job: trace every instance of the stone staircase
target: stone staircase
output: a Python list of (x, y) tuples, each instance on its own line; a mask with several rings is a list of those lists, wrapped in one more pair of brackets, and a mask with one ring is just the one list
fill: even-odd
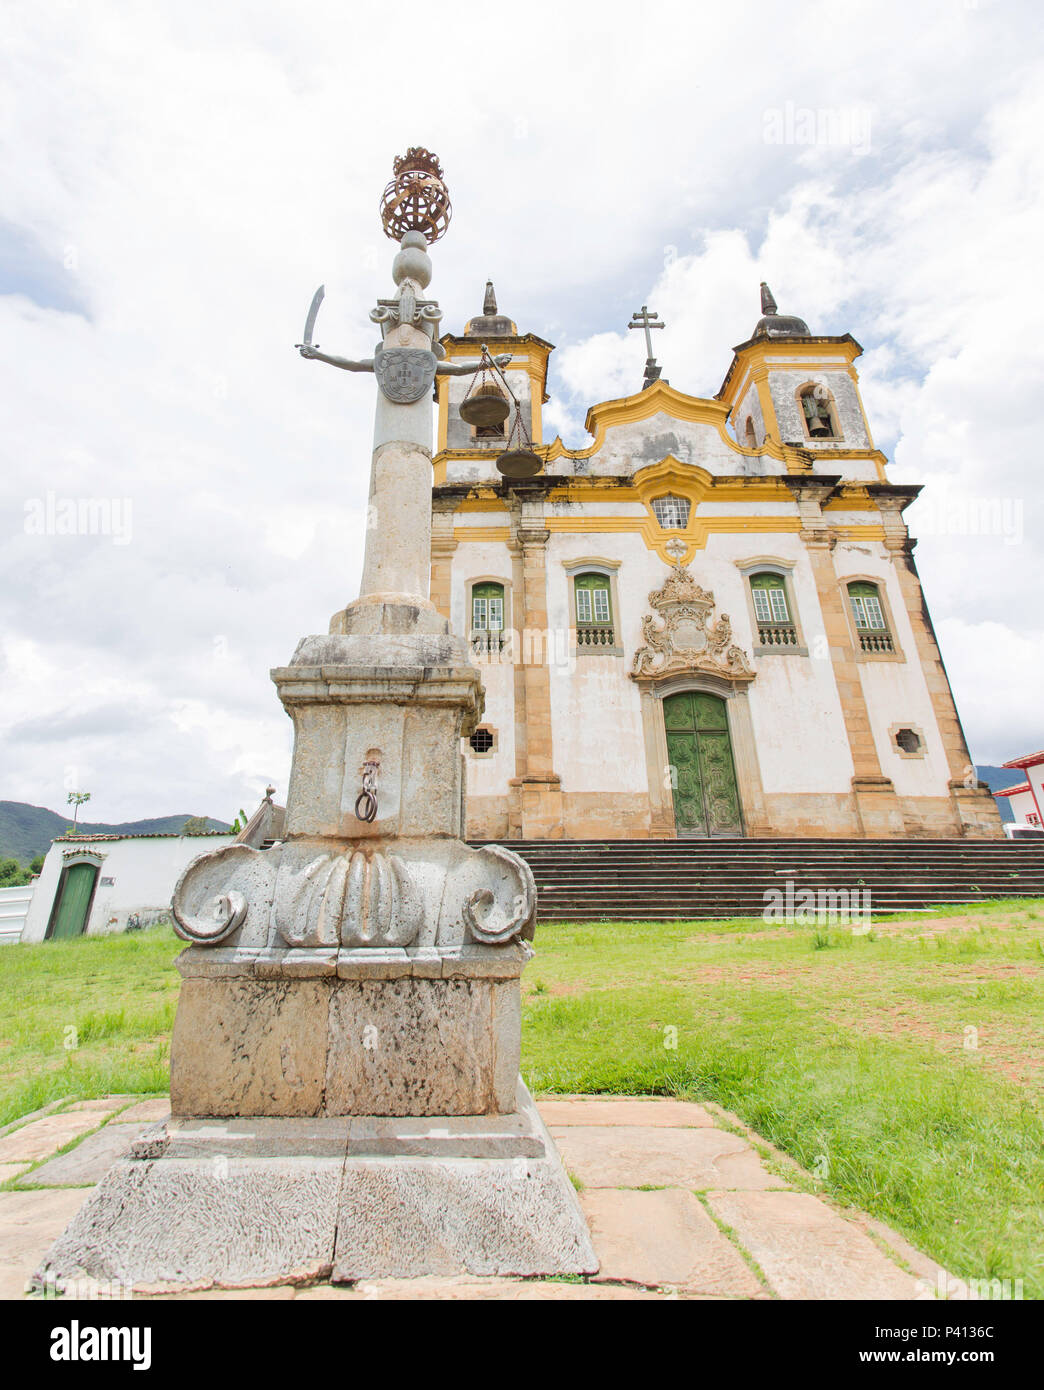
[(971, 904), (998, 897), (1044, 897), (1044, 844), (1031, 841), (740, 839), (704, 840), (502, 841), (531, 865), (539, 892), (539, 916), (542, 921), (690, 918), (761, 916), (772, 888), (785, 894), (790, 879), (797, 911), (802, 910), (801, 890), (846, 890), (852, 896), (832, 901), (859, 907), (869, 889), (871, 914), (915, 911), (943, 904)]

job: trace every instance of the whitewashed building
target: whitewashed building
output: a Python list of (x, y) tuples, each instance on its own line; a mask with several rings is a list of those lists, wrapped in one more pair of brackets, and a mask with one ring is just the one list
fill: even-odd
[(1000, 837), (1000, 819), (988, 789), (977, 781), (923, 595), (903, 514), (920, 487), (892, 484), (863, 410), (855, 364), (862, 350), (852, 336), (815, 336), (801, 320), (781, 315), (763, 286), (763, 315), (712, 398), (692, 397), (666, 381), (650, 361), (642, 391), (589, 408), (586, 448), (544, 443), (542, 417), (552, 345), (499, 313), (490, 286), (482, 314), (441, 340), (450, 361), (476, 357), (481, 343), (513, 357), (506, 377), (543, 465), (538, 475), (521, 481), (502, 477), (495, 460), (519, 434), (513, 413), (502, 426), (466, 424), (460, 410), (476, 379), (439, 375), (433, 504), (431, 599), (470, 640), (487, 689), (483, 723), (463, 744), (468, 784), (468, 834), (475, 838), (667, 838), (677, 836)]
[(994, 796), (1007, 798), (1016, 823), (1044, 829), (1044, 749), (1003, 763), (1004, 768), (1019, 769), (1025, 772), (1025, 781), (996, 792)]
[(144, 927), (170, 916), (170, 901), (176, 881), (187, 864), (199, 854), (236, 840), (233, 832), (213, 832), (188, 836), (177, 834), (66, 836), (52, 842), (35, 886), (20, 938), (24, 942), (121, 932), (133, 926)]

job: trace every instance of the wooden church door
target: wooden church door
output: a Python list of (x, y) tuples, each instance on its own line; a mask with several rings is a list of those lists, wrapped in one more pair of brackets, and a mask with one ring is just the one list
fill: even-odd
[(714, 836), (743, 835), (742, 820), (725, 701), (711, 694), (692, 691), (668, 696), (662, 701), (669, 761), (672, 772), (673, 797), (677, 834), (684, 836)]

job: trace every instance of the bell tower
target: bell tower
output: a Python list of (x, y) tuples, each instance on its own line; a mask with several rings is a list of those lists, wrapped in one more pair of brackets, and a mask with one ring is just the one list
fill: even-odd
[[(461, 335), (445, 334), (440, 341), (448, 361), (476, 360), (485, 342), (492, 356), (510, 353), (512, 360), (503, 371), (509, 386), (520, 405), (524, 428), (536, 446), (542, 442), (542, 405), (549, 399), (546, 393), (547, 365), (553, 345), (534, 334), (520, 334), (516, 323), (498, 310), (493, 283), (486, 281), (481, 314), (469, 319)], [(513, 425), (510, 413), (501, 423), (469, 423), (460, 410), (472, 386), (471, 378), (446, 376), (437, 378), (438, 426), (437, 436), (436, 483), (444, 480), (446, 458), (483, 459), (482, 479), (500, 480), (493, 461), (505, 448)]]
[(876, 451), (863, 408), (854, 363), (863, 349), (850, 334), (835, 336), (814, 335), (802, 318), (780, 313), (768, 284), (761, 282), (761, 316), (749, 340), (734, 348), (734, 359), (717, 398), (730, 406), (730, 420), (737, 440), (746, 447), (760, 449), (769, 441), (813, 455), (820, 453), (845, 455), (845, 466), (833, 469), (824, 461), (822, 471), (841, 471), (847, 477), (883, 482), (883, 457)]

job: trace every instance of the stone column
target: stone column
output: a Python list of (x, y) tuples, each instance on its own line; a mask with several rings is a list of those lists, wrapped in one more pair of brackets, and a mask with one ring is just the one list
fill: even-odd
[(902, 513), (920, 492), (920, 487), (903, 488), (891, 485), (873, 485), (868, 490), (878, 503), (885, 532), (885, 545), (890, 553), (911, 625), (918, 656), (947, 759), (950, 776), (949, 787), (954, 814), (954, 828), (963, 837), (1003, 837), (1002, 825), (995, 801), (986, 784), (978, 782), (922, 588), (913, 553), (916, 541), (910, 537)]
[(833, 556), (836, 538), (822, 512), (822, 504), (831, 496), (840, 478), (809, 474), (803, 477), (790, 476), (783, 479), (795, 495), (802, 525), (800, 537), (807, 550), (814, 577), (832, 666), (853, 762), (852, 795), (865, 838), (896, 838), (905, 834), (905, 824), (892, 780), (883, 775), (870, 721), (857, 658)]
[[(452, 560), (458, 544), (454, 536), (455, 501), (438, 500), (433, 504), (431, 543), (431, 567), (430, 598), (438, 613), (450, 623), (452, 620), (451, 606), (452, 594)], [(465, 615), (465, 629), (471, 620), (469, 615)]]
[(555, 644), (548, 625), (546, 551), (549, 533), (544, 524), (543, 497), (528, 498), (517, 493), (518, 511), (514, 513), (511, 542), (516, 595), (515, 624), (519, 634), (515, 670), (516, 750), (517, 775), (511, 782), (509, 821), (513, 832), (521, 838), (563, 838), (565, 828), (560, 777), (554, 772), (548, 657)]

